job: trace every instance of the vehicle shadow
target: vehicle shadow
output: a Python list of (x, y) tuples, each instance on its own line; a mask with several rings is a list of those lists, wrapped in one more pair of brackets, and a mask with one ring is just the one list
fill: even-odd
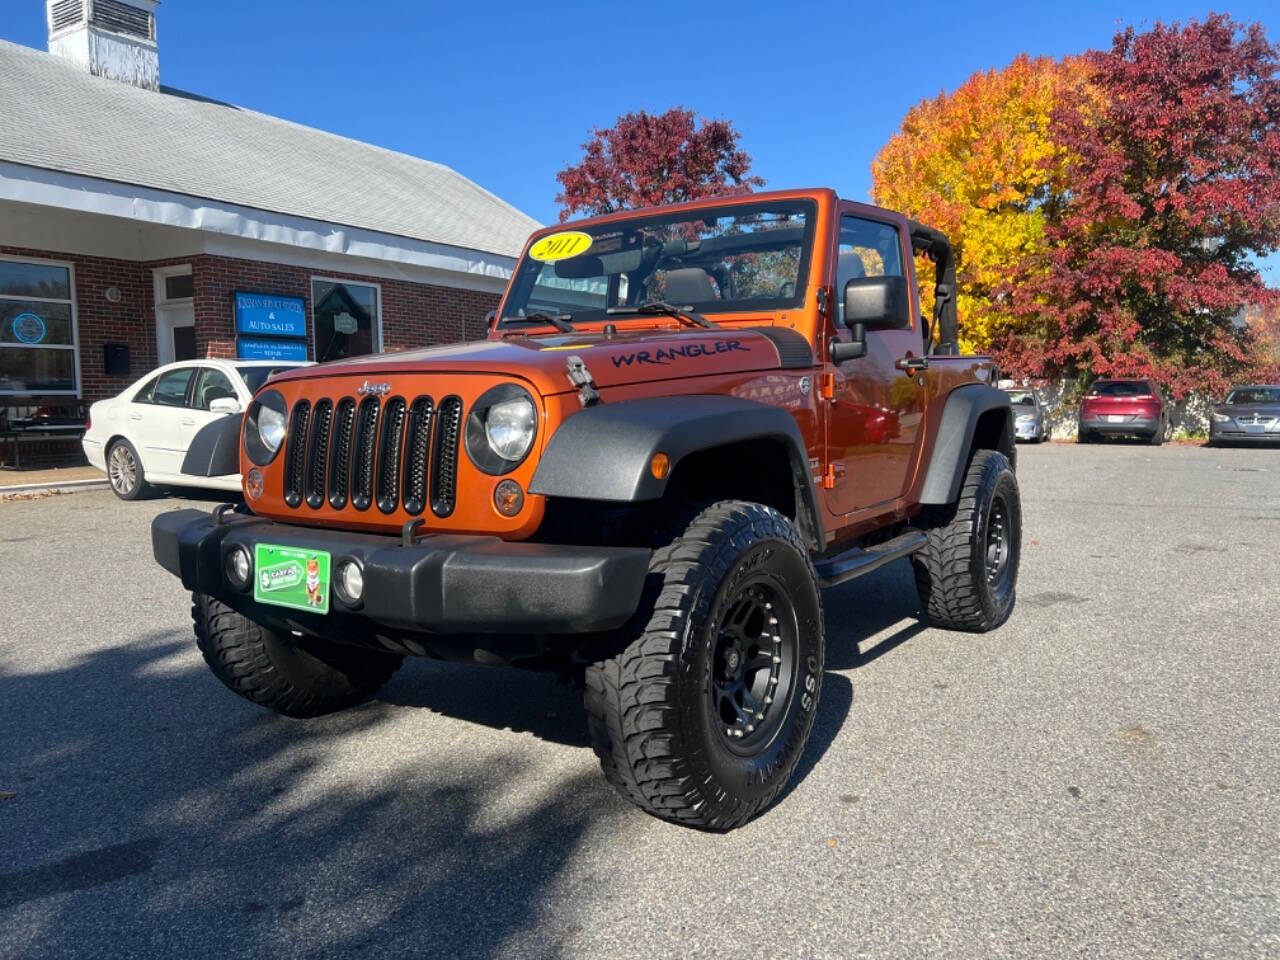
[(867, 575), (824, 592), (827, 633), (827, 668), (833, 670), (847, 670), (861, 668), (888, 654), (926, 629), (919, 604), (912, 569), (908, 560), (899, 560)]
[(550, 769), (520, 743), (481, 768), (462, 750), (425, 761), (409, 741), (399, 745), (384, 732), (405, 714), (379, 702), (308, 722), (280, 718), (236, 698), (212, 679), (185, 639), (170, 633), (145, 636), (44, 671), (19, 674), (0, 670), (0, 816), (4, 820), (5, 862), (0, 867), (0, 954), (36, 958), (134, 954), (183, 957), (402, 955), (468, 957), (541, 954), (539, 935), (557, 908), (549, 890), (593, 824), (633, 814), (591, 766)]

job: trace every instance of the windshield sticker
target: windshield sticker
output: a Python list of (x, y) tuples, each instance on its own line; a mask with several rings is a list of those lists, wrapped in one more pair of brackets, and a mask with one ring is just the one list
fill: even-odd
[(577, 231), (562, 231), (541, 238), (530, 249), (528, 255), (531, 259), (542, 262), (554, 262), (579, 256), (591, 247), (593, 239), (590, 235)]
[(651, 351), (641, 351), (615, 355), (610, 358), (615, 368), (628, 367), (636, 364), (667, 365), (677, 358), (692, 358), (707, 357), (730, 352), (749, 350), (738, 340), (718, 340), (711, 343), (693, 343), (675, 347), (661, 348)]

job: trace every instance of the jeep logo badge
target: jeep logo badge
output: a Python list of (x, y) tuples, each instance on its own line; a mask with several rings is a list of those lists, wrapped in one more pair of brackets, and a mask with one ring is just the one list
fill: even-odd
[(357, 389), (357, 393), (363, 396), (373, 395), (376, 396), (386, 396), (390, 391), (390, 384), (385, 382), (371, 383), (367, 380)]

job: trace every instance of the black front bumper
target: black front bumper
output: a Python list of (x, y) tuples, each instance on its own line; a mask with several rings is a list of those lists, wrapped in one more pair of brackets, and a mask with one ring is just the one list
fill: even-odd
[[(288, 525), (244, 514), (226, 513), (221, 520), (203, 511), (188, 509), (159, 514), (151, 524), (154, 559), (192, 591), (212, 595), (260, 623), (336, 639), (353, 639), (352, 632), (375, 636), (385, 647), (404, 646), (402, 638), (418, 635), (528, 634), (585, 634), (613, 630), (625, 623), (639, 603), (652, 551), (644, 548), (567, 546), (505, 541), (489, 536), (429, 535), (405, 547), (400, 538)], [(256, 603), (250, 588), (239, 591), (225, 577), (225, 557), (234, 546), (244, 546), (252, 557), (257, 542), (328, 551), (336, 568), (347, 557), (362, 563), (365, 593), (360, 604), (349, 607), (333, 590), (329, 615), (323, 615)]]

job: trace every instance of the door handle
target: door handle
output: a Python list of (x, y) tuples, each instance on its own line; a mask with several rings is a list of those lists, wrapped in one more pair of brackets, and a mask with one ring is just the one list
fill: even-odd
[(142, 420), (142, 413), (131, 413), (129, 417), (130, 421), (138, 421)]
[(195, 425), (194, 419), (189, 418), (185, 418), (180, 422), (184, 426), (191, 426)]
[(922, 356), (918, 357), (907, 357), (899, 359), (895, 363), (896, 369), (900, 370), (912, 375), (929, 367), (929, 362), (927, 357)]

